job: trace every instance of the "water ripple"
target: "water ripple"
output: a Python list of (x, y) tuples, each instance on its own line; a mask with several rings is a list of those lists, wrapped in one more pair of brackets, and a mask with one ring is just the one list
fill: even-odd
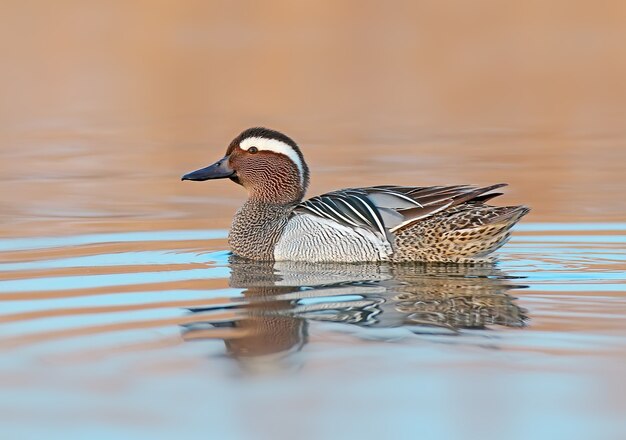
[[(404, 333), (391, 332), (392, 327), (429, 338), (466, 333), (461, 343), (484, 345), (486, 336), (477, 329), (496, 326), (521, 328), (531, 324), (523, 333), (509, 340), (512, 346), (529, 349), (559, 348), (558, 341), (548, 347), (542, 340), (560, 341), (558, 332), (532, 329), (537, 325), (582, 319), (602, 329), (607, 321), (619, 322), (625, 311), (622, 293), (626, 291), (625, 261), (626, 223), (526, 223), (519, 226), (513, 240), (503, 250), (498, 267), (475, 267), (371, 264), (355, 265), (264, 263), (234, 260), (226, 250), (203, 253), (202, 249), (215, 248), (213, 241), (225, 239), (227, 230), (209, 230), (134, 232), (53, 237), (0, 239), (0, 249), (12, 261), (0, 264), (0, 330), (0, 343), (11, 341), (25, 347), (33, 343), (78, 338), (112, 332), (179, 326), (183, 340), (224, 340), (231, 355), (250, 368), (250, 358), (269, 355), (292, 356), (290, 349), (302, 350), (310, 326), (368, 329), (366, 333), (358, 332), (359, 338), (388, 340)], [(575, 345), (562, 343), (560, 349), (589, 349), (588, 344)], [(46, 249), (55, 249), (54, 253), (37, 253)], [(588, 334), (589, 341), (603, 336)], [(508, 294), (513, 289), (518, 299)]]

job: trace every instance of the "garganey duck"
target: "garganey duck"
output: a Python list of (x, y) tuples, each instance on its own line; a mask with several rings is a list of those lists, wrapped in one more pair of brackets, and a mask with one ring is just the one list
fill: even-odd
[(202, 181), (212, 179), (228, 178), (248, 189), (249, 198), (234, 216), (228, 241), (234, 254), (253, 260), (363, 262), (367, 261), (480, 263), (494, 261), (489, 255), (508, 240), (511, 228), (530, 210), (524, 206), (493, 207), (484, 203), (503, 193), (491, 192), (507, 184), (499, 184), (482, 187), (467, 185), (416, 187), (386, 185), (338, 190), (303, 201), (309, 182), (309, 170), (298, 145), (285, 134), (265, 128), (251, 128), (244, 131), (231, 142), (224, 157), (210, 166), (184, 175), (181, 180)]

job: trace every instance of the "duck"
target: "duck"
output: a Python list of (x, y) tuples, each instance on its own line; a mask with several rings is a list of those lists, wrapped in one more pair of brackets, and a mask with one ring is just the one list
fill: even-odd
[(507, 185), (502, 183), (487, 186), (465, 185), (423, 186), (384, 185), (336, 190), (304, 200), (309, 184), (309, 169), (297, 143), (282, 132), (262, 127), (253, 127), (243, 131), (229, 143), (224, 157), (213, 164), (181, 176), (183, 181), (203, 181), (215, 179), (229, 179), (247, 189), (248, 198), (234, 215), (227, 242), (233, 254), (250, 260), (360, 263), (367, 262), (408, 262), (478, 264), (497, 261), (491, 254), (509, 241), (512, 227), (530, 210), (525, 206), (491, 206), (488, 201), (503, 193), (494, 191)]

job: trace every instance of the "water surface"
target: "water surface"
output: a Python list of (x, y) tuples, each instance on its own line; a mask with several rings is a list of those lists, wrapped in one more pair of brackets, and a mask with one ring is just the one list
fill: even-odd
[[(520, 225), (497, 266), (265, 263), (237, 259), (224, 250), (226, 230), (161, 231), (2, 239), (0, 335), (3, 429), (35, 438), (51, 430), (96, 438), (140, 434), (162, 439), (181, 432), (196, 438), (201, 425), (212, 435), (252, 435), (260, 428), (281, 434), (306, 427), (305, 439), (333, 435), (394, 435), (408, 439), (415, 428), (429, 435), (459, 436), (458, 426), (470, 425), (474, 433), (492, 435), (503, 430), (517, 430), (512, 437), (554, 438), (545, 426), (574, 437), (618, 438), (624, 431), (622, 415), (626, 322), (625, 223), (527, 223)], [(542, 428), (529, 421), (546, 420)], [(356, 427), (343, 421), (360, 420)]]
[[(7, 439), (340, 438), (446, 439), (621, 440), (626, 438), (626, 170), (626, 68), (624, 2), (357, 2), (147, 2), (3, 1), (0, 16), (0, 370), (0, 439)], [(245, 128), (259, 124), (283, 131), (299, 142), (311, 171), (310, 196), (340, 188), (377, 185), (511, 184), (493, 204), (531, 206), (494, 267), (270, 264), (241, 261), (229, 255), (226, 237), (231, 218), (246, 195), (230, 181), (182, 183), (179, 176), (221, 158), (230, 140)]]

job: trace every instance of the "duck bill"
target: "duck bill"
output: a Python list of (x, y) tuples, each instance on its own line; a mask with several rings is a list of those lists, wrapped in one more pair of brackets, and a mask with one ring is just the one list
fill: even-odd
[(213, 179), (231, 178), (235, 175), (235, 171), (229, 166), (228, 161), (229, 157), (227, 156), (211, 165), (184, 175), (181, 180), (202, 181)]

